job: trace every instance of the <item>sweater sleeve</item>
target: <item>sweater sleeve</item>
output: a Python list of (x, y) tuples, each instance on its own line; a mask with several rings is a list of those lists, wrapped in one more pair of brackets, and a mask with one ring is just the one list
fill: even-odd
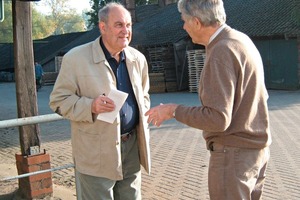
[[(176, 120), (181, 122), (192, 127), (211, 132), (222, 132), (226, 130), (229, 126), (231, 122), (232, 117), (232, 113), (234, 101), (235, 91), (237, 76), (233, 66), (234, 59), (227, 50), (227, 52), (224, 52), (218, 56), (215, 51), (213, 58), (208, 56), (205, 67), (202, 72), (199, 84), (199, 98), (203, 105), (196, 107), (189, 107), (181, 105), (176, 110)], [(217, 52), (221, 52), (220, 50)]]

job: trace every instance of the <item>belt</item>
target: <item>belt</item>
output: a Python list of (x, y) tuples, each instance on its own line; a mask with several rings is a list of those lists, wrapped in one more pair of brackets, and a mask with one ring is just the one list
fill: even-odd
[(136, 129), (134, 129), (130, 131), (121, 135), (121, 141), (124, 142), (128, 141), (130, 138), (132, 134), (134, 134)]

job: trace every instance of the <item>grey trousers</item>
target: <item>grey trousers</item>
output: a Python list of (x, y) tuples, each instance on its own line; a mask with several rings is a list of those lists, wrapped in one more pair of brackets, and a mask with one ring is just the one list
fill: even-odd
[(208, 182), (209, 192), (211, 200), (258, 200), (261, 198), (264, 184), (267, 165), (270, 155), (269, 148), (267, 147), (263, 149), (250, 149), (229, 147), (214, 143), (211, 150), (211, 155), (209, 163)]
[(116, 181), (117, 180), (111, 180), (106, 178), (98, 177), (91, 176), (84, 174), (78, 172), (78, 178), (80, 186), (80, 192), (82, 196), (77, 198), (81, 200), (141, 200), (141, 170), (137, 142), (136, 134), (132, 134), (126, 142), (122, 142), (121, 146), (122, 162), (122, 166), (124, 179)]

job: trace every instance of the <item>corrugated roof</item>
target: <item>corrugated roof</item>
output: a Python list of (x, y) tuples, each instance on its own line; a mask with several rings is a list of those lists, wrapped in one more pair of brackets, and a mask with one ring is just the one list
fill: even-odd
[(88, 32), (78, 32), (76, 33), (71, 33), (60, 35), (55, 35), (39, 40), (35, 40), (33, 41), (34, 55), (34, 59), (42, 64), (46, 63), (54, 57), (62, 52), (65, 47), (71, 43), (75, 41), (82, 36)]
[[(53, 35), (43, 39), (33, 41), (34, 55), (34, 60), (40, 62), (42, 65), (48, 62), (58, 55), (62, 55), (72, 48), (79, 45), (89, 42), (98, 37), (100, 33), (98, 29), (94, 29), (94, 30), (83, 32), (69, 33), (61, 35)], [(13, 68), (14, 67), (13, 50), (13, 44), (0, 44), (0, 68), (1, 70)]]
[(161, 9), (162, 11), (162, 7), (161, 7), (157, 4), (152, 4), (148, 5), (143, 5), (136, 7), (136, 13), (135, 11), (136, 17), (136, 22), (139, 23), (137, 22), (141, 22), (143, 21), (151, 16), (155, 15), (156, 13), (160, 12)]
[(281, 36), (286, 35), (294, 37), (300, 34), (300, 0), (224, 0), (224, 4), (225, 10), (227, 14), (227, 22), (230, 26), (239, 30), (247, 34), (252, 37), (275, 36)]
[(78, 37), (73, 41), (67, 45), (62, 49), (62, 53), (64, 54), (71, 49), (77, 46), (90, 42), (94, 40), (98, 37), (99, 37), (100, 33), (99, 28), (95, 28), (91, 30), (86, 32), (82, 35), (79, 37)]
[[(144, 21), (136, 23), (133, 27), (133, 39), (130, 45), (146, 45), (161, 44), (172, 43), (186, 36), (186, 32), (182, 28), (183, 23), (181, 17), (177, 9), (177, 4), (170, 4), (163, 8), (159, 8), (156, 14), (146, 18)], [(137, 9), (137, 13), (142, 14), (142, 10)]]

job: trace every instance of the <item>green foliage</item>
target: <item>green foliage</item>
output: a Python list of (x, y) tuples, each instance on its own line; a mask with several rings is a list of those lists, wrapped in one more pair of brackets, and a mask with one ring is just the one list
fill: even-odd
[(106, 5), (107, 3), (112, 2), (120, 2), (120, 0), (90, 0), (90, 4), (92, 5), (91, 9), (92, 10), (86, 13), (89, 16), (88, 25), (89, 28), (94, 28), (98, 26), (98, 13), (99, 9)]
[(88, 28), (92, 28), (97, 27), (98, 23), (98, 11), (100, 7), (99, 0), (90, 0), (90, 5), (92, 5), (91, 9), (92, 10), (86, 13), (89, 17), (88, 22)]
[[(36, 5), (32, 3), (32, 37), (34, 40), (44, 38), (49, 36), (53, 34), (60, 34), (73, 32), (77, 32), (86, 30), (84, 18), (71, 9), (65, 4), (59, 4), (60, 1), (66, 2), (67, 0), (56, 0), (57, 4), (50, 5), (52, 10), (51, 15), (46, 15), (38, 12)], [(5, 17), (4, 21), (0, 23), (0, 43), (13, 43), (13, 30), (12, 7), (12, 1), (4, 1), (4, 7)]]
[(54, 30), (54, 23), (46, 16), (38, 12), (36, 8), (34, 7), (33, 6), (32, 13), (32, 37), (34, 40), (44, 38), (52, 34)]
[(44, 0), (44, 4), (51, 9), (51, 11), (50, 15), (47, 15), (47, 18), (52, 25), (53, 30), (52, 34), (56, 34), (55, 35), (73, 32), (77, 32), (86, 30), (84, 18), (77, 14), (75, 10), (70, 8), (68, 5), (69, 0)]
[(0, 43), (9, 43), (13, 41), (13, 36), (12, 19), (12, 5), (11, 1), (4, 1), (4, 21), (0, 23)]

